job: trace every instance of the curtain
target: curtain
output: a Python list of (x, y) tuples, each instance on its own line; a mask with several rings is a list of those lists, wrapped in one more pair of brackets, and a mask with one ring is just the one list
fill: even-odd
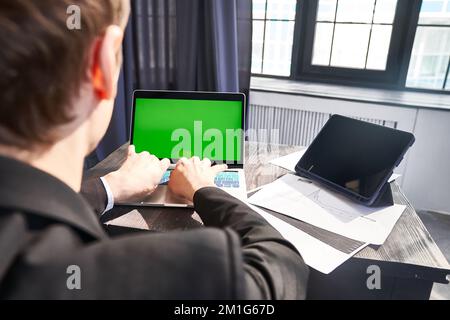
[(118, 94), (112, 121), (108, 132), (96, 151), (95, 155), (100, 161), (129, 139), (132, 93), (134, 89), (197, 91), (238, 92), (249, 93), (251, 67), (252, 13), (252, 0), (132, 0), (132, 15), (126, 31), (123, 50), (124, 54), (124, 64), (119, 83)]

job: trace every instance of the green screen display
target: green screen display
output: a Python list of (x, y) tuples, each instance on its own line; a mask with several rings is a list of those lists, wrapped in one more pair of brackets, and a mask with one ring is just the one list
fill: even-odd
[(137, 152), (147, 151), (160, 158), (178, 159), (185, 157), (197, 156), (201, 158), (207, 158), (219, 162), (225, 162), (242, 163), (242, 147), (244, 134), (242, 128), (243, 119), (242, 102), (234, 101), (190, 100), (136, 98), (133, 134), (133, 143), (136, 147)]

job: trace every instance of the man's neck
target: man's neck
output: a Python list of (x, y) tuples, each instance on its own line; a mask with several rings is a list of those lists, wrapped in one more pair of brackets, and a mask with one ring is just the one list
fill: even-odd
[(42, 148), (36, 151), (20, 150), (16, 148), (8, 147), (0, 145), (0, 155), (12, 158), (28, 164), (57, 178), (65, 183), (76, 192), (80, 191), (83, 172), (83, 168), (86, 151), (84, 148), (79, 147), (80, 145), (74, 139), (68, 138), (48, 148)]

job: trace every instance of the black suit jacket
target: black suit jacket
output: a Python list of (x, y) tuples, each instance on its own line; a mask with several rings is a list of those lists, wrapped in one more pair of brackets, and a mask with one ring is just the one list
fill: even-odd
[[(196, 193), (194, 201), (196, 210), (208, 227), (202, 230), (161, 234), (147, 234), (110, 239), (105, 233), (92, 209), (82, 197), (56, 178), (20, 162), (0, 157), (0, 298), (7, 299), (238, 299), (246, 298), (257, 299), (298, 299), (305, 298), (308, 270), (300, 256), (289, 242), (244, 204), (218, 189), (206, 188)], [(69, 290), (66, 283), (69, 278), (68, 266), (77, 265), (81, 271), (81, 290)]]
[(108, 200), (107, 198), (106, 191), (102, 182), (99, 178), (93, 177), (91, 178), (84, 178), (82, 182), (81, 190), (80, 192), (85, 199), (87, 200), (91, 207), (98, 216), (101, 216), (104, 212), (106, 208)]

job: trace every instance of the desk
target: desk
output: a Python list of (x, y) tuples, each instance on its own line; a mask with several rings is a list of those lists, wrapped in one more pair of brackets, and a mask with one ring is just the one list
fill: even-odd
[[(425, 227), (412, 206), (397, 184), (393, 182), (392, 187), (395, 202), (408, 206), (393, 231), (383, 246), (377, 247), (370, 246), (360, 252), (328, 276), (312, 269), (308, 289), (308, 299), (429, 299), (433, 283), (448, 283), (447, 277), (450, 273), (450, 266)], [(102, 218), (107, 228), (114, 230), (118, 227), (134, 228), (136, 230), (148, 230), (156, 232), (166, 232), (174, 230), (184, 230), (203, 227), (200, 218), (191, 209), (171, 209), (120, 207), (114, 209)], [(276, 158), (303, 149), (299, 147), (295, 147), (257, 143), (246, 143), (246, 173), (248, 190), (252, 190), (275, 180), (288, 172), (283, 169), (270, 165), (269, 161)], [(90, 177), (95, 176), (99, 177), (118, 169), (124, 161), (128, 145), (124, 145), (87, 173)], [(368, 290), (367, 285), (367, 268), (373, 264), (381, 268), (381, 290)]]

